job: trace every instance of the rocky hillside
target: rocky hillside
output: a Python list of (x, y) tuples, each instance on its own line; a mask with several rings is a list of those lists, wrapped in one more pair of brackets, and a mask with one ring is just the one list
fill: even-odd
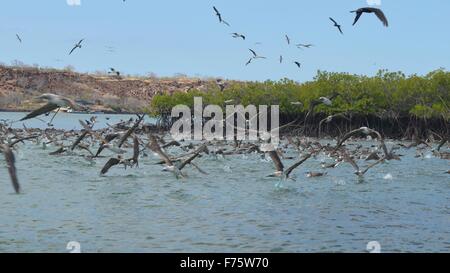
[(160, 93), (187, 92), (192, 89), (206, 90), (209, 85), (217, 84), (214, 80), (207, 80), (188, 78), (147, 78), (143, 77), (137, 78), (102, 75), (82, 74), (69, 71), (26, 67), (10, 67), (0, 66), (0, 110), (30, 110), (37, 106), (33, 98), (43, 93), (51, 93), (60, 94), (73, 99), (82, 104), (89, 105), (91, 109), (98, 111), (130, 112), (137, 111), (148, 105), (154, 95)]

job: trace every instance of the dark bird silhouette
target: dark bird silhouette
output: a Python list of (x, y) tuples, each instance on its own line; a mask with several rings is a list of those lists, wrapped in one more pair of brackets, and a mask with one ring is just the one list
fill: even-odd
[(13, 186), (16, 193), (20, 193), (20, 186), (18, 181), (16, 168), (15, 165), (15, 157), (9, 145), (4, 144), (0, 144), (0, 152), (2, 152), (3, 153), (11, 180)]
[(296, 46), (299, 48), (303, 47), (305, 48), (309, 48), (315, 45), (311, 44), (297, 44)]
[(282, 63), (283, 61), (283, 57), (284, 56), (280, 55), (279, 62)]
[(130, 135), (138, 128), (140, 124), (143, 120), (145, 116), (146, 115), (140, 115), (134, 124), (120, 139), (118, 143), (118, 146), (120, 149)]
[(366, 8), (361, 8), (357, 10), (353, 11), (350, 12), (352, 13), (356, 13), (356, 16), (353, 25), (355, 25), (356, 24), (363, 13), (374, 13), (383, 24), (386, 27), (388, 27), (388, 21), (385, 15), (381, 9), (370, 7), (364, 7)]
[(124, 162), (121, 156), (119, 155), (117, 158), (113, 158), (109, 159), (102, 169), (101, 171), (101, 175), (103, 175), (105, 174), (113, 167), (120, 164), (124, 164)]
[(246, 66), (247, 66), (252, 62), (253, 58), (251, 58), (246, 62)]
[(266, 59), (266, 57), (260, 56), (253, 50), (251, 49), (248, 50), (253, 54), (253, 58), (256, 59), (260, 58), (265, 59)]
[(329, 19), (333, 22), (335, 27), (338, 28), (339, 31), (342, 35), (343, 33), (343, 32), (341, 28), (341, 24), (340, 26), (333, 18), (329, 17)]
[(128, 159), (128, 161), (131, 167), (135, 166), (139, 167), (139, 163), (140, 145), (139, 138), (136, 136), (134, 136), (133, 139), (133, 154), (132, 158)]
[(75, 45), (71, 50), (69, 53), (70, 56), (77, 48), (80, 48), (81, 50), (82, 46), (82, 42), (85, 40), (83, 39), (82, 39), (76, 44)]
[(21, 37), (17, 34), (16, 33), (16, 37), (19, 42), (22, 43), (22, 41)]
[(233, 38), (242, 38), (244, 41), (246, 38), (246, 36), (238, 33), (232, 33), (231, 36), (232, 34)]
[(288, 45), (290, 44), (290, 39), (288, 35), (285, 35), (286, 40)]
[(220, 23), (222, 23), (228, 26), (230, 26), (230, 24), (224, 20), (223, 19), (222, 15), (221, 14), (215, 6), (213, 6), (214, 12), (215, 10), (216, 15), (218, 18)]
[(105, 136), (104, 140), (102, 140), (102, 142), (96, 153), (94, 157), (98, 157), (103, 150), (107, 147), (107, 143), (108, 144), (115, 139), (121, 136), (119, 135), (121, 134), (115, 133), (111, 134), (109, 134)]
[(295, 61), (294, 64), (296, 64), (298, 68), (301, 68), (301, 63), (297, 61)]

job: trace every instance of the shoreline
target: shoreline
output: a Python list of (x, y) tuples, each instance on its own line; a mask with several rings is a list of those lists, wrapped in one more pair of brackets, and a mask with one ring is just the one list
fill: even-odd
[[(124, 111), (124, 112), (111, 111), (105, 110), (107, 111), (88, 112), (81, 112), (73, 111), (75, 112), (70, 112), (70, 114), (99, 114), (118, 115), (131, 115), (140, 114), (136, 112), (128, 112)], [(0, 109), (0, 113), (25, 113), (33, 111), (34, 110), (15, 109)]]

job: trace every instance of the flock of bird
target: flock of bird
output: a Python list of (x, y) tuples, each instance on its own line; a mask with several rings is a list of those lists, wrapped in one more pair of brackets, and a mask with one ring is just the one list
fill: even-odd
[[(417, 139), (410, 144), (406, 145), (401, 143), (393, 145), (389, 150), (381, 133), (367, 127), (362, 127), (346, 133), (337, 139), (335, 146), (330, 143), (326, 144), (293, 134), (292, 130), (282, 135), (279, 145), (274, 146), (268, 140), (250, 141), (235, 140), (231, 142), (227, 140), (193, 142), (189, 140), (175, 141), (167, 131), (163, 131), (155, 126), (144, 123), (144, 115), (137, 115), (137, 118), (115, 124), (108, 124), (107, 128), (94, 129), (97, 120), (95, 115), (88, 120), (78, 120), (83, 130), (58, 130), (50, 127), (46, 129), (12, 128), (12, 121), (0, 120), (0, 151), (4, 156), (13, 187), (16, 193), (20, 193), (21, 189), (15, 164), (14, 150), (20, 149), (20, 146), (34, 143), (45, 148), (53, 147), (54, 151), (50, 152), (49, 156), (81, 157), (93, 163), (106, 157), (110, 157), (98, 173), (105, 176), (111, 168), (118, 166), (129, 168), (139, 167), (139, 160), (144, 157), (148, 157), (149, 151), (161, 159), (154, 164), (164, 165), (162, 171), (171, 172), (178, 179), (189, 179), (184, 169), (189, 166), (204, 174), (208, 174), (194, 160), (200, 157), (208, 157), (212, 160), (239, 155), (259, 155), (265, 160), (270, 158), (274, 165), (275, 172), (266, 176), (281, 178), (280, 182), (289, 179), (293, 179), (292, 173), (307, 160), (316, 159), (317, 164), (323, 169), (336, 168), (343, 163), (347, 163), (353, 166), (355, 175), (362, 180), (364, 176), (371, 168), (390, 160), (401, 160), (402, 155), (395, 153), (399, 150), (417, 148), (416, 157), (423, 157), (427, 149), (436, 157), (446, 160), (450, 160), (450, 152), (441, 150), (447, 142), (450, 147), (449, 139), (444, 138), (434, 147), (432, 142)], [(21, 121), (26, 120), (55, 112), (53, 119), (59, 108), (69, 105), (75, 107), (75, 103), (69, 99), (56, 94), (42, 94), (38, 99), (48, 101), (45, 105), (26, 115)], [(361, 144), (348, 143), (350, 139), (355, 138), (371, 136), (379, 142), (368, 148)], [(306, 177), (318, 177), (327, 175), (327, 171), (319, 172), (308, 171)], [(330, 98), (323, 97), (315, 103), (332, 104)], [(286, 169), (283, 160), (294, 160), (293, 164)], [(362, 161), (371, 162), (364, 167), (360, 167)], [(280, 131), (290, 125), (279, 127)], [(298, 156), (289, 156), (293, 151)], [(328, 158), (319, 162), (317, 158)], [(126, 153), (131, 153), (131, 157), (126, 157)], [(105, 150), (110, 154), (105, 156)]]
[[(365, 7), (350, 12), (356, 13), (356, 16), (353, 25), (357, 23), (363, 13), (373, 13), (377, 16), (384, 26), (388, 27), (388, 21), (385, 15), (381, 9), (370, 7)], [(213, 5), (213, 9), (220, 23), (230, 27), (232, 26), (226, 21), (225, 21), (220, 11)], [(251, 64), (253, 60), (260, 59), (266, 59), (268, 58), (258, 55), (253, 49), (249, 49), (251, 53), (251, 56), (245, 65)], [(84, 39), (80, 39), (70, 50), (68, 55), (72, 55), (77, 49), (81, 49)], [(343, 34), (342, 26), (339, 24), (333, 18), (329, 17), (329, 19), (333, 22), (334, 26), (338, 29), (341, 34)], [(233, 38), (238, 38), (246, 41), (246, 36), (236, 32), (231, 33)], [(300, 43), (295, 46), (300, 49), (305, 48), (311, 48), (314, 44), (306, 44)], [(113, 68), (111, 68), (108, 74), (113, 74), (119, 77), (121, 73)], [(286, 42), (289, 46), (291, 44), (291, 40), (289, 36), (285, 35)], [(20, 44), (22, 43), (22, 39), (19, 34), (16, 34), (16, 38)], [(302, 64), (298, 61), (292, 61), (300, 69)], [(279, 55), (279, 62), (283, 63), (284, 59), (283, 55)], [(108, 46), (107, 49), (109, 53), (114, 51), (112, 47)], [(262, 44), (258, 42), (254, 44)], [(125, 2), (125, 0), (122, 1)]]
[[(346, 133), (337, 139), (335, 145), (327, 144), (301, 137), (291, 133), (283, 134), (277, 147), (264, 140), (256, 142), (234, 140), (234, 142), (222, 140), (196, 142), (173, 140), (168, 133), (144, 123), (144, 115), (137, 115), (137, 118), (109, 125), (105, 128), (95, 129), (96, 117), (92, 117), (88, 120), (79, 120), (82, 130), (57, 130), (52, 128), (42, 129), (30, 129), (24, 126), (20, 129), (12, 129), (12, 121), (0, 120), (0, 153), (3, 153), (12, 184), (16, 194), (21, 192), (16, 166), (14, 151), (27, 144), (34, 143), (45, 148), (54, 147), (54, 151), (50, 152), (48, 156), (82, 157), (91, 163), (106, 157), (109, 158), (98, 174), (106, 176), (111, 168), (119, 166), (126, 168), (138, 168), (140, 159), (148, 156), (149, 150), (161, 159), (154, 164), (165, 165), (161, 170), (171, 172), (178, 179), (189, 179), (184, 169), (189, 166), (204, 174), (208, 174), (194, 161), (200, 157), (209, 157), (214, 160), (245, 154), (256, 154), (273, 162), (275, 172), (266, 176), (282, 178), (280, 181), (293, 178), (293, 172), (305, 162), (323, 156), (328, 160), (318, 162), (322, 169), (336, 168), (344, 162), (353, 166), (355, 175), (361, 180), (371, 168), (390, 160), (400, 160), (402, 156), (395, 151), (417, 147), (417, 157), (423, 157), (425, 150), (429, 149), (433, 155), (446, 160), (450, 160), (450, 153), (441, 150), (447, 142), (450, 146), (449, 139), (443, 138), (435, 148), (432, 143), (418, 139), (409, 145), (397, 144), (388, 149), (382, 135), (378, 132), (365, 126)], [(54, 113), (48, 125), (50, 125), (62, 106), (74, 109), (83, 108), (70, 99), (57, 94), (43, 94), (35, 99), (46, 101), (43, 106), (24, 116), (20, 121), (36, 118)], [(374, 13), (384, 26), (389, 26), (386, 17), (380, 9), (370, 7), (351, 11), (356, 14), (354, 26), (364, 13)], [(339, 94), (334, 94), (329, 97), (320, 97), (313, 101), (303, 123), (305, 127), (308, 119), (318, 104), (330, 106)], [(367, 148), (360, 144), (348, 144), (349, 139), (362, 136), (372, 136), (378, 140), (378, 144)], [(249, 49), (251, 56), (246, 65), (257, 59), (267, 59), (267, 57), (259, 55), (254, 49)], [(221, 24), (231, 27), (217, 8), (213, 7), (216, 16)], [(328, 175), (325, 171), (319, 172), (307, 171), (307, 177), (318, 177)], [(83, 38), (70, 50), (69, 55), (82, 48)], [(343, 35), (343, 28), (337, 21), (330, 17), (334, 27)], [(322, 123), (328, 123), (336, 117), (346, 115), (343, 113), (328, 117), (320, 122), (319, 128)], [(238, 39), (247, 40), (246, 35), (235, 32), (231, 36)], [(295, 160), (291, 167), (285, 168), (283, 161)], [(311, 48), (313, 44), (296, 44), (300, 48)], [(110, 67), (110, 73), (120, 76), (120, 72)], [(286, 43), (291, 45), (291, 38), (285, 34)], [(287, 156), (287, 152), (295, 151), (296, 156)], [(371, 162), (361, 168), (361, 161)], [(302, 64), (294, 60), (295, 65), (300, 69)], [(17, 41), (22, 42), (21, 36), (16, 35)], [(283, 63), (284, 59), (280, 54), (279, 62)], [(301, 105), (301, 102), (290, 102), (294, 105)], [(131, 157), (124, 156), (131, 152)], [(104, 156), (106, 150), (110, 155)]]
[[(384, 13), (381, 9), (372, 7), (364, 7), (350, 12), (356, 14), (353, 24), (354, 25), (358, 22), (361, 16), (365, 13), (370, 14), (371, 13), (375, 14), (385, 27), (388, 27), (389, 23)], [(253, 60), (260, 59), (267, 59), (267, 57), (261, 56), (256, 53), (254, 49), (249, 49), (251, 56), (245, 64), (246, 66), (252, 63)], [(225, 25), (231, 27), (230, 23), (224, 20), (224, 18), (220, 11), (213, 5), (213, 9), (220, 23)], [(333, 24), (333, 26), (337, 28), (339, 32), (343, 35), (342, 27), (336, 20), (331, 17), (329, 18)], [(231, 33), (233, 38), (237, 38), (239, 39), (246, 40), (246, 35), (236, 32)], [(295, 46), (300, 49), (305, 48), (310, 48), (314, 46), (313, 44), (306, 44), (300, 43)], [(291, 45), (291, 38), (287, 35), (285, 35), (286, 44)], [(302, 65), (301, 62), (297, 61), (292, 62), (300, 69)], [(279, 57), (279, 62), (283, 64), (284, 58), (281, 53)]]

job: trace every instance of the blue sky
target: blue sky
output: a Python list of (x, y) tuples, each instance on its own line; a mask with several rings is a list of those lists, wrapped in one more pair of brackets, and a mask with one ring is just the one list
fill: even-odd
[[(170, 76), (180, 72), (192, 76), (209, 76), (245, 80), (276, 80), (286, 77), (301, 82), (312, 79), (318, 70), (354, 73), (372, 75), (379, 69), (400, 70), (408, 74), (423, 74), (441, 67), (448, 69), (450, 62), (450, 47), (449, 22), (450, 0), (413, 1), (401, 0), (382, 0), (381, 6), (389, 20), (390, 26), (386, 29), (373, 15), (363, 16), (355, 27), (351, 26), (355, 16), (348, 11), (367, 5), (366, 0), (280, 0), (276, 1), (260, 0), (167, 0), (163, 1), (131, 0), (81, 0), (81, 6), (68, 6), (67, 0), (3, 1), (0, 13), (0, 61), (7, 64), (16, 59), (28, 64), (38, 64), (42, 66), (61, 67), (73, 65), (77, 71), (90, 72), (114, 67), (126, 74), (145, 74), (152, 72), (160, 76)], [(247, 48), (251, 48), (270, 59), (256, 61), (248, 66), (244, 65), (251, 55)], [(287, 33), (294, 43), (313, 43), (315, 47), (303, 50), (287, 45), (284, 38)], [(219, 24), (212, 8), (215, 4), (231, 27)], [(81, 38), (86, 38), (83, 48), (68, 56), (69, 49)], [(340, 35), (329, 20), (330, 15), (343, 26), (344, 36)], [(247, 35), (246, 41), (231, 38), (230, 32), (238, 32)], [(292, 61), (300, 61), (304, 66), (299, 70)], [(23, 43), (19, 44), (15, 37), (16, 32), (22, 37)], [(284, 56), (285, 64), (278, 64), (279, 54)], [(108, 47), (113, 47), (115, 52), (108, 52)]]

